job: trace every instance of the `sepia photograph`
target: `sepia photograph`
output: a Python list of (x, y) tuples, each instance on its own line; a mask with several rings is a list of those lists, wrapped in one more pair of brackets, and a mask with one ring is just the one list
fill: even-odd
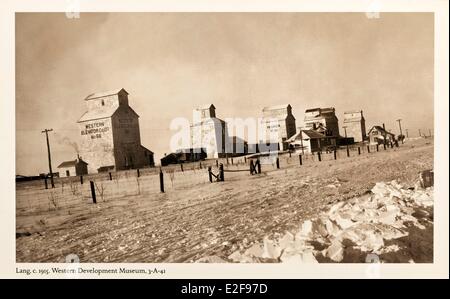
[(63, 263), (69, 261), (95, 263), (433, 263), (434, 68), (434, 17), (432, 13), (306, 13), (213, 13), (25, 13), (15, 14), (16, 100), (16, 262)]

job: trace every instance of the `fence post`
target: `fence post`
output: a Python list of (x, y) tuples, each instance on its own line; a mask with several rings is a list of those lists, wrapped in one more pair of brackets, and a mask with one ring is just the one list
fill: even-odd
[(320, 163), (321, 160), (321, 152), (320, 151), (316, 152), (318, 153), (318, 159)]
[(383, 143), (384, 150), (386, 150), (386, 142)]
[(212, 177), (211, 166), (209, 166), (208, 169), (209, 180), (211, 184), (213, 182)]
[(112, 175), (110, 171), (109, 174), (109, 179), (112, 180)]
[(334, 160), (337, 160), (337, 152), (335, 149), (333, 153), (334, 155)]
[(48, 189), (48, 186), (47, 177), (44, 177), (45, 190), (46, 189)]
[(217, 158), (216, 161), (216, 167), (219, 167), (218, 160)]
[(80, 175), (80, 184), (83, 184), (83, 177), (84, 176)]
[(280, 169), (279, 159), (277, 156), (276, 161), (276, 165), (277, 169)]
[(299, 154), (299, 164), (302, 165), (302, 156), (303, 155)]
[(247, 158), (245, 156), (244, 159), (245, 164), (247, 164)]
[(184, 164), (180, 164), (181, 170), (181, 172), (184, 172), (183, 165)]
[(250, 174), (253, 175), (254, 171), (254, 166), (252, 158), (250, 161)]
[(261, 166), (259, 158), (258, 157), (256, 164), (257, 162), (257, 173), (260, 174), (261, 172)]
[(164, 177), (161, 167), (160, 170), (160, 174), (159, 172), (160, 182), (160, 189), (161, 193), (164, 193)]
[(90, 186), (92, 199), (94, 204), (96, 204), (96, 196), (94, 182), (92, 181), (90, 181)]
[(231, 164), (234, 165), (234, 162), (232, 157), (231, 160)]
[(222, 162), (219, 166), (219, 177), (220, 179), (218, 180), (223, 181), (224, 181), (224, 170)]
[(358, 148), (358, 155), (362, 154), (361, 153), (361, 150), (359, 146)]
[(202, 169), (202, 165), (200, 161), (199, 164), (199, 168)]
[(378, 153), (379, 149), (379, 144), (377, 144), (376, 146), (376, 150)]
[(350, 157), (350, 154), (348, 146), (347, 147), (346, 151), (347, 153), (347, 157)]
[(140, 171), (138, 167), (137, 172), (137, 176), (139, 179), (140, 175)]

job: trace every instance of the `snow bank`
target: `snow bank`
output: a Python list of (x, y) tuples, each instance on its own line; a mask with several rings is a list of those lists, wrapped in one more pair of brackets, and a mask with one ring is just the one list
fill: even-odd
[(257, 243), (243, 252), (237, 251), (230, 255), (228, 259), (235, 262), (275, 262), (300, 263), (335, 262), (343, 262), (345, 254), (351, 253), (355, 256), (353, 261), (363, 261), (369, 253), (380, 255), (397, 252), (401, 249), (394, 241), (408, 236), (412, 226), (425, 232), (426, 226), (432, 226), (432, 218), (429, 207), (433, 207), (433, 187), (424, 189), (418, 185), (414, 188), (406, 188), (395, 181), (386, 183), (382, 182), (377, 183), (368, 194), (345, 202), (339, 202), (331, 206), (327, 212), (321, 213), (318, 217), (303, 222), (295, 233), (287, 232), (277, 240), (270, 240), (266, 237), (261, 243)]

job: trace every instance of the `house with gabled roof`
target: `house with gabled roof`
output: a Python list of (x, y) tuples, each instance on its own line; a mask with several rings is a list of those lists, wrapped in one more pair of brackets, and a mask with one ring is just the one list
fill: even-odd
[(307, 129), (303, 130), (299, 130), (297, 133), (287, 140), (290, 149), (293, 150), (300, 151), (304, 153), (312, 153), (326, 150), (326, 148), (332, 146), (336, 146), (336, 137), (332, 136), (327, 136), (324, 134), (311, 129)]
[(84, 175), (88, 174), (88, 165), (89, 164), (84, 161), (78, 155), (77, 159), (63, 162), (58, 165), (58, 169), (61, 177), (65, 177), (76, 176)]
[(387, 144), (395, 141), (395, 134), (392, 133), (386, 130), (381, 126), (375, 125), (370, 129), (368, 133), (369, 141), (372, 144), (382, 144), (386, 143)]

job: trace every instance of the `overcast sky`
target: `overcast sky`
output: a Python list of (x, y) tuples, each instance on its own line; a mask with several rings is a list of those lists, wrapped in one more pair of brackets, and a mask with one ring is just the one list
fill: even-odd
[(63, 161), (73, 159), (77, 156), (70, 143), (79, 142), (79, 130), (76, 122), (86, 109), (83, 98), (92, 93), (124, 87), (129, 93), (130, 104), (140, 116), (142, 144), (153, 151), (158, 162), (163, 154), (169, 152), (169, 141), (173, 133), (169, 128), (171, 120), (176, 117), (192, 118), (192, 107), (213, 103), (218, 117), (260, 117), (264, 106), (290, 103), (298, 126), (302, 125), (305, 109), (315, 107), (335, 107), (342, 128), (344, 110), (364, 110), (368, 129), (375, 124), (385, 123), (387, 128), (398, 134), (398, 124), (394, 121), (401, 117), (403, 129), (409, 129), (410, 136), (433, 129), (433, 15), (429, 13), (381, 13), (380, 18), (367, 18), (364, 13), (119, 13), (81, 14), (79, 19), (67, 19), (64, 13), (16, 13), (16, 170), (18, 174), (29, 175), (48, 171), (45, 137), (41, 132), (44, 128), (53, 128), (54, 132), (50, 134), (54, 168)]

